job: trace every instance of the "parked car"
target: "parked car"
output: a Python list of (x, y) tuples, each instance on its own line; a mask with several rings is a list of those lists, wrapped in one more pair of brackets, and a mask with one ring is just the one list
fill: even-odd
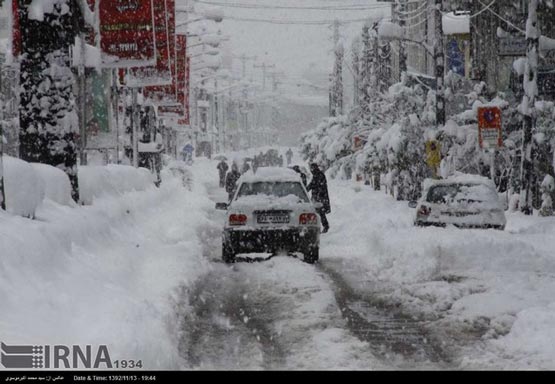
[(412, 202), (412, 206), (416, 206), (415, 225), (420, 226), (426, 226), (430, 225), (443, 226), (450, 224), (460, 227), (469, 228), (491, 228), (504, 230), (506, 222), (503, 205), (496, 191), (494, 183), (489, 179), (479, 176), (462, 174), (457, 176), (443, 180), (435, 180), (427, 179), (424, 183), (422, 197), (419, 202)]
[(290, 252), (301, 252), (306, 262), (314, 264), (319, 258), (320, 219), (315, 206), (311, 201), (299, 175), (291, 169), (283, 168), (264, 167), (258, 169), (256, 174), (251, 171), (242, 176), (238, 182), (238, 187), (229, 205), (225, 203), (218, 203), (215, 208), (228, 210), (223, 233), (223, 260), (228, 263), (233, 262), (237, 254), (246, 253), (276, 252), (282, 250)]

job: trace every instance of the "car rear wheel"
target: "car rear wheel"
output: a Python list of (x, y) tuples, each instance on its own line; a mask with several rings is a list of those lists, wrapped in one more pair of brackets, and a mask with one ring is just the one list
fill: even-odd
[(227, 244), (224, 241), (222, 249), (222, 258), (225, 263), (233, 263), (235, 260), (235, 253), (231, 247)]
[(304, 260), (306, 263), (313, 264), (319, 260), (319, 246), (309, 248), (307, 251), (304, 252)]

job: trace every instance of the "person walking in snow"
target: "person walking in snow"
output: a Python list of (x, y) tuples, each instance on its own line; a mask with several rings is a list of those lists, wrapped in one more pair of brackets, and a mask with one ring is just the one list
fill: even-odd
[(287, 165), (287, 166), (291, 166), (290, 165), (292, 161), (293, 153), (291, 148), (290, 147), (286, 153)]
[(231, 168), (231, 170), (227, 175), (226, 181), (225, 184), (226, 192), (228, 193), (229, 201), (231, 201), (237, 187), (237, 182), (241, 176), (240, 172), (239, 172), (237, 164), (234, 161)]
[(312, 191), (312, 199), (314, 202), (322, 204), (321, 208), (317, 208), (317, 211), (320, 216), (323, 228), (322, 233), (328, 232), (329, 228), (329, 224), (326, 215), (331, 212), (330, 201), (328, 191), (326, 176), (320, 169), (316, 163), (310, 163), (310, 169), (313, 176), (311, 182), (307, 187), (307, 191)]
[(225, 184), (226, 174), (229, 168), (229, 167), (225, 160), (223, 158), (218, 165), (217, 168), (219, 172), (219, 184), (220, 188), (224, 188)]

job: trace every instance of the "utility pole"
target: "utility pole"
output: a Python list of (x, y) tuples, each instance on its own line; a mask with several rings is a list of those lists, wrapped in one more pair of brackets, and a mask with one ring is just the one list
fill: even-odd
[(256, 56), (247, 56), (246, 54), (242, 54), (239, 58), (242, 64), (242, 78), (244, 79), (246, 76), (246, 65), (247, 61), (252, 60), (254, 60), (258, 57)]
[[(4, 115), (4, 105), (3, 94), (0, 94), (0, 209), (6, 210), (6, 204), (4, 184), (3, 169), (3, 137)], [(3, 73), (0, 69), (0, 90), (2, 89)]]
[(86, 118), (86, 67), (85, 63), (86, 59), (86, 43), (84, 34), (79, 35), (80, 53), (80, 62), (78, 68), (79, 99), (80, 119), (79, 129), (80, 133), (80, 141), (79, 139), (80, 149), (79, 153), (80, 159), (80, 165), (87, 165), (87, 155), (86, 151), (87, 141)]
[(275, 92), (276, 92), (280, 83), (279, 77), (284, 75), (284, 73), (282, 72), (272, 72), (271, 71), (270, 76), (272, 80), (272, 91)]
[(267, 69), (274, 68), (275, 68), (275, 66), (274, 64), (270, 65), (265, 64), (267, 63), (263, 63), (260, 65), (254, 65), (254, 68), (260, 68), (262, 69), (263, 83), (263, 91), (265, 91), (266, 87), (266, 83)]
[(139, 119), (138, 102), (138, 88), (134, 87), (131, 88), (132, 96), (132, 110), (131, 114), (132, 136), (132, 145), (133, 157), (132, 161), (134, 167), (138, 168), (139, 164), (138, 147), (138, 130), (139, 132), (138, 126), (140, 123)]
[(115, 136), (116, 150), (116, 164), (121, 164), (120, 157), (120, 151), (119, 122), (119, 93), (117, 81), (118, 72), (117, 69), (112, 69), (111, 78), (112, 76), (112, 87), (111, 94), (113, 103), (112, 104), (113, 111), (114, 115), (115, 129), (116, 138)]
[(330, 116), (337, 116), (343, 114), (343, 86), (342, 82), (343, 60), (344, 51), (343, 47), (340, 43), (340, 34), (339, 30), (340, 24), (337, 18), (334, 22), (334, 30), (333, 34), (335, 61), (330, 87)]
[[(403, 73), (407, 71), (407, 57), (405, 47), (405, 42), (401, 40), (399, 43), (399, 72), (398, 76), (400, 81)], [(396, 8), (399, 22), (399, 24), (403, 29), (406, 24), (406, 19), (404, 18), (406, 13), (406, 0), (398, 0), (396, 4)]]
[(523, 125), (523, 135), (521, 169), (521, 179), (520, 210), (527, 215), (531, 215), (533, 211), (531, 191), (530, 191), (533, 180), (533, 160), (535, 156), (534, 145), (532, 137), (535, 129), (536, 120), (535, 111), (535, 102), (538, 92), (537, 87), (539, 48), (539, 41), (540, 33), (538, 25), (537, 8), (538, 10), (538, 0), (529, 0), (528, 5), (528, 18), (526, 24), (527, 56), (523, 83), (524, 93), (521, 108), (524, 114)]
[(445, 108), (444, 83), (445, 58), (443, 48), (443, 35), (442, 20), (443, 0), (435, 0), (435, 7), (431, 10), (434, 14), (435, 39), (434, 46), (434, 56), (436, 85), (436, 126), (439, 127), (444, 126), (446, 117)]

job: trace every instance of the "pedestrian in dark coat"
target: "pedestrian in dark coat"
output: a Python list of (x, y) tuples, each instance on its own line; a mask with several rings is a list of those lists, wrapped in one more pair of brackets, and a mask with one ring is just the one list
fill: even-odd
[(231, 169), (231, 170), (227, 175), (225, 186), (226, 188), (226, 192), (228, 193), (229, 201), (231, 201), (236, 190), (237, 186), (237, 182), (241, 176), (239, 172), (238, 167), (236, 163), (233, 163)]
[(312, 192), (312, 200), (317, 203), (321, 203), (322, 207), (317, 209), (318, 212), (321, 218), (323, 229), (322, 233), (326, 233), (329, 228), (329, 224), (326, 215), (331, 212), (330, 201), (328, 191), (326, 176), (320, 169), (316, 163), (310, 164), (310, 169), (313, 176), (311, 181), (307, 188), (307, 190)]
[(225, 160), (222, 159), (218, 165), (217, 168), (219, 172), (219, 184), (220, 188), (224, 188), (225, 186), (226, 174), (229, 168), (229, 167)]

